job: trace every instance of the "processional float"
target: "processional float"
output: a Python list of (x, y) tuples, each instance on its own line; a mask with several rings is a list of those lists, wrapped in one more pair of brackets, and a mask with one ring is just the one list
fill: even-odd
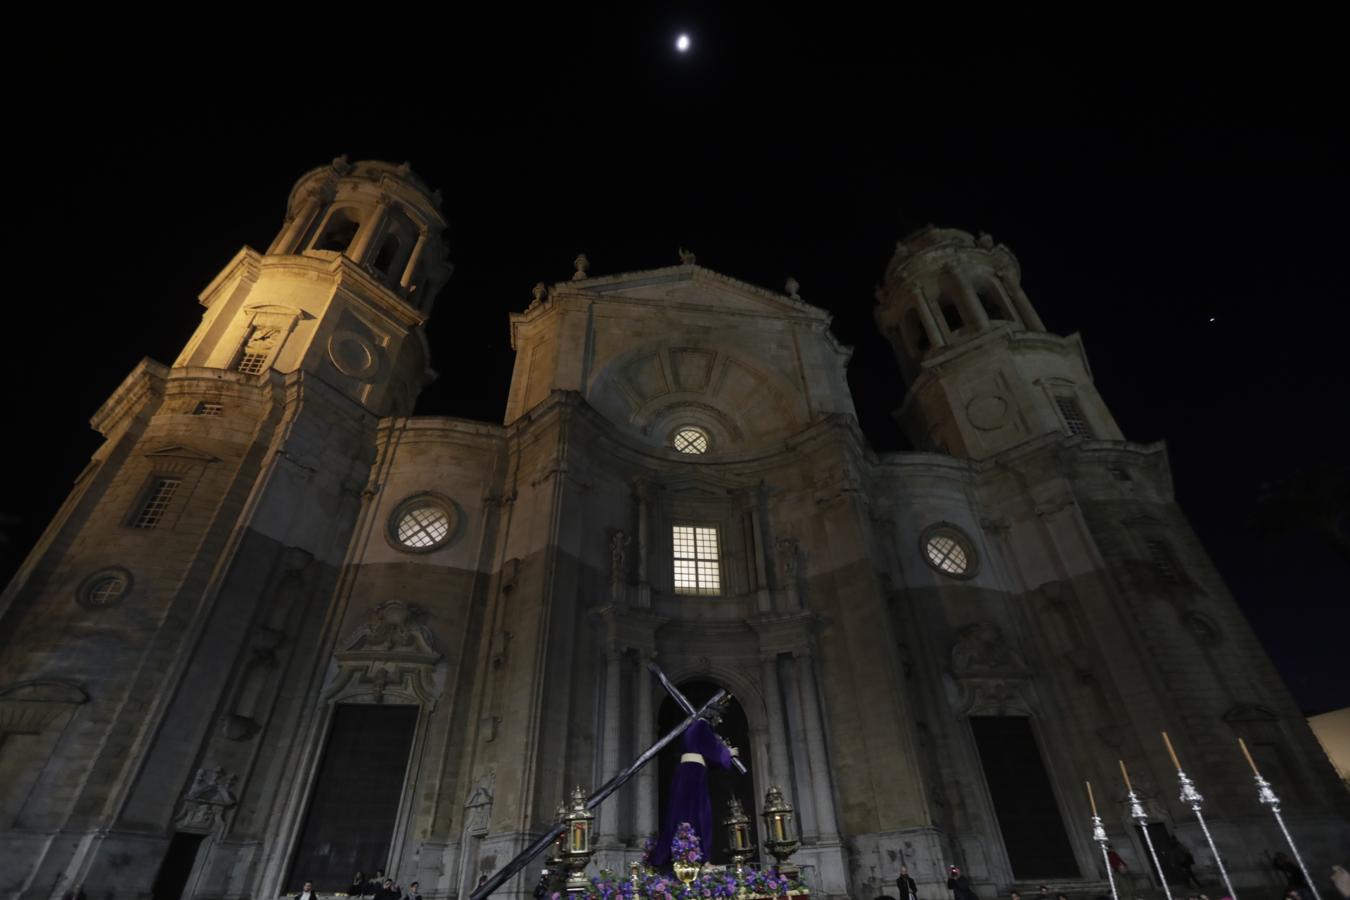
[[(593, 811), (699, 719), (718, 713), (731, 698), (727, 691), (720, 688), (702, 707), (696, 708), (654, 663), (649, 669), (687, 717), (651, 745), (632, 762), (589, 796), (578, 786), (568, 802), (559, 808), (557, 823), (498, 870), (470, 895), (469, 900), (484, 900), (548, 848), (554, 848), (549, 860), (551, 871), (567, 870), (566, 893), (581, 894), (591, 887), (583, 872), (594, 851), (590, 833), (594, 818)], [(763, 847), (779, 861), (778, 875), (748, 874), (744, 868), (754, 848), (749, 841), (749, 819), (735, 797), (724, 822), (732, 849), (738, 897), (750, 899), (783, 895), (806, 896), (809, 892), (797, 882), (797, 873), (788, 860), (799, 845), (795, 835), (794, 810), (775, 785), (768, 790), (763, 813), (767, 832)], [(630, 877), (633, 897), (640, 897), (638, 864), (633, 864)], [(690, 873), (676, 873), (687, 887), (698, 874), (697, 867)], [(730, 761), (740, 774), (748, 773), (743, 761), (733, 756)]]

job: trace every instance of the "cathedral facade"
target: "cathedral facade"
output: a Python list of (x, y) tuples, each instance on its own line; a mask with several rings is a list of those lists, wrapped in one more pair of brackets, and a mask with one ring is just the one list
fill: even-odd
[[(1290, 827), (1319, 875), (1350, 842), (1346, 792), (1174, 499), (1165, 446), (1127, 441), (1095, 387), (1080, 338), (1050, 333), (1022, 288), (1018, 260), (988, 236), (928, 227), (898, 243), (877, 296), (876, 316), (909, 384), (898, 414), (917, 452), (877, 453), (860, 433), (845, 375), (850, 354), (791, 280), (782, 294), (728, 278), (694, 263), (607, 277), (578, 270), (509, 318), (516, 363), (503, 424), (410, 414), (432, 371), (423, 326), (448, 275), (438, 197), (405, 166), (341, 160), (303, 176), (290, 196), (284, 226), (265, 253), (245, 247), (202, 292), (203, 321), (172, 366), (144, 359), (92, 418), (103, 443), (0, 601), (0, 894), (49, 899), (83, 884), (90, 900), (114, 897), (275, 898), (312, 879), (321, 892), (345, 891), (355, 872), (381, 869), (432, 898), (460, 897), (547, 828), (573, 786), (596, 787), (659, 737), (674, 708), (648, 667), (654, 662), (692, 695), (725, 687), (736, 699), (727, 723), (749, 771), (717, 782), (754, 816), (772, 784), (795, 806), (805, 881), (828, 898), (884, 895), (904, 863), (927, 900), (947, 898), (945, 866), (959, 863), (984, 897), (1032, 882), (1100, 893), (1105, 877), (1083, 785), (1088, 780), (1134, 891), (1150, 885), (1143, 835), (1130, 817), (1116, 761), (1127, 763), (1159, 843), (1178, 835), (1206, 878), (1214, 863), (1158, 738), (1165, 729), (1203, 793), (1213, 833), (1237, 886), (1273, 887), (1265, 853), (1284, 847), (1235, 742), (1242, 736), (1281, 797)], [(664, 767), (652, 763), (596, 812), (597, 865), (624, 867), (659, 826)], [(523, 875), (502, 889), (522, 896), (534, 883)]]

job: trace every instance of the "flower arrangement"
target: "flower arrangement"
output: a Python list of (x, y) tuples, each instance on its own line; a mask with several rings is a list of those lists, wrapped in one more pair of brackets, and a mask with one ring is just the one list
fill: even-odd
[(700, 846), (700, 838), (693, 830), (689, 823), (685, 822), (679, 825), (671, 844), (672, 860), (693, 865), (701, 864), (704, 858)]
[[(597, 876), (591, 878), (585, 900), (736, 900), (740, 898), (780, 898), (790, 893), (800, 895), (807, 893), (801, 884), (773, 870), (754, 870), (746, 868), (740, 877), (731, 869), (703, 872), (687, 886), (668, 872), (656, 872), (649, 869), (638, 876), (636, 885), (628, 878), (618, 878), (612, 871), (604, 870)], [(697, 837), (689, 844), (697, 852)], [(549, 900), (566, 900), (566, 895), (559, 899), (556, 895)], [(691, 847), (687, 845), (684, 852), (688, 853)]]

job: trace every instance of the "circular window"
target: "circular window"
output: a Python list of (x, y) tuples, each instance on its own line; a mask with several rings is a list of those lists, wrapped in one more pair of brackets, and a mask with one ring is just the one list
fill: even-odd
[(389, 538), (400, 549), (416, 552), (424, 552), (436, 549), (447, 543), (454, 534), (457, 517), (452, 503), (432, 495), (424, 494), (405, 500), (395, 511), (390, 520)]
[(77, 592), (77, 602), (88, 608), (104, 608), (112, 606), (119, 602), (130, 590), (132, 579), (129, 572), (120, 568), (110, 568), (98, 572), (85, 579)]
[(963, 532), (951, 525), (942, 524), (933, 526), (926, 530), (921, 540), (924, 557), (930, 566), (941, 573), (956, 577), (972, 577), (975, 573), (976, 559), (972, 543)]
[(1207, 617), (1196, 611), (1188, 611), (1181, 616), (1183, 624), (1197, 642), (1204, 646), (1213, 646), (1219, 644), (1220, 636), (1218, 627)]
[(709, 448), (709, 440), (706, 432), (698, 428), (690, 426), (685, 426), (676, 430), (672, 438), (672, 445), (677, 451), (688, 454), (705, 454)]
[(328, 346), (330, 359), (339, 371), (354, 378), (363, 379), (373, 375), (377, 367), (377, 358), (374, 348), (363, 338), (349, 331), (338, 331), (330, 337)]

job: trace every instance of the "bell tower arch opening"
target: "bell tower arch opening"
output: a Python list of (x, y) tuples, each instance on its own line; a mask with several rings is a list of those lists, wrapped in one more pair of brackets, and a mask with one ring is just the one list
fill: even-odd
[[(761, 787), (756, 781), (750, 750), (750, 733), (747, 715), (734, 694), (726, 705), (724, 718), (715, 730), (731, 745), (739, 750), (739, 757), (750, 771), (744, 777), (733, 770), (708, 766), (708, 786), (712, 809), (713, 847), (703, 848), (705, 860), (718, 864), (731, 863), (731, 852), (728, 837), (722, 823), (727, 816), (728, 804), (732, 796), (738, 797), (750, 818), (750, 838), (753, 845), (758, 845), (757, 824), (754, 812), (758, 805), (756, 798)], [(664, 823), (670, 807), (671, 784), (682, 753), (681, 743), (677, 739), (662, 750), (658, 758), (659, 823)], [(678, 685), (680, 691), (697, 709), (725, 686), (703, 680), (690, 680)], [(666, 697), (658, 709), (657, 733), (662, 734), (674, 728), (685, 718), (685, 714), (671, 698)]]

